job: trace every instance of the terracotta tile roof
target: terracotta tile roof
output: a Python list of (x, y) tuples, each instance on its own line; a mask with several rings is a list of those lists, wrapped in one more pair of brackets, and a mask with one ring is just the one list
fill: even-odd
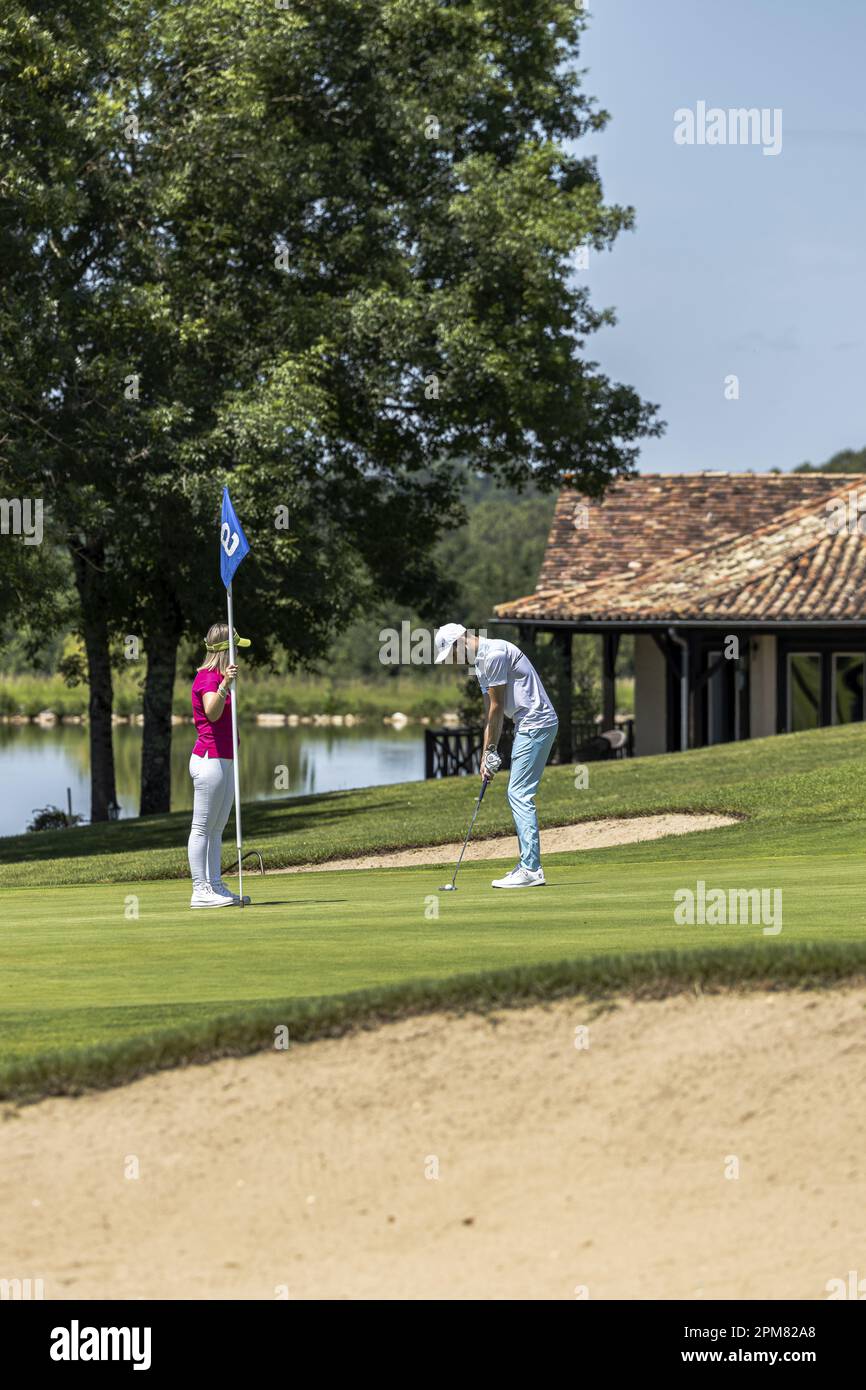
[(499, 618), (572, 621), (831, 621), (866, 620), (866, 537), (853, 522), (833, 535), (829, 503), (856, 494), (853, 513), (863, 512), (862, 525), (866, 531), (866, 475), (703, 475), (641, 476), (615, 485), (603, 502), (586, 502), (573, 492), (560, 495), (537, 590), (533, 595), (497, 606)]

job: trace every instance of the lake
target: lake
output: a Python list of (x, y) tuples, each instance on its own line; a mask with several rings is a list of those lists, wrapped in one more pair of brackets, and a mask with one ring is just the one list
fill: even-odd
[[(424, 730), (414, 725), (400, 730), (374, 723), (351, 728), (328, 726), (241, 726), (241, 800), (266, 799), (424, 779)], [(89, 818), (89, 753), (87, 728), (82, 725), (58, 725), (47, 728), (31, 725), (0, 725), (0, 836), (23, 832), (35, 808), (51, 804), (67, 809), (67, 788), (71, 788), (73, 810)], [(142, 727), (122, 724), (114, 727), (114, 744), (118, 798), (124, 817), (137, 815), (138, 807)], [(172, 810), (192, 808), (192, 786), (187, 768), (196, 733), (192, 725), (177, 725), (172, 732)]]

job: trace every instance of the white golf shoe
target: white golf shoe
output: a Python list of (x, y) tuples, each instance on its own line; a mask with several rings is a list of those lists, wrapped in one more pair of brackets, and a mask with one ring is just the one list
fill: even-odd
[(216, 893), (211, 886), (206, 884), (194, 890), (190, 900), (190, 907), (196, 909), (217, 908), (231, 906), (233, 901), (231, 896), (225, 896)]
[(543, 886), (545, 882), (543, 870), (531, 871), (519, 865), (501, 879), (492, 881), (492, 887), (497, 888), (526, 888), (534, 886)]
[[(214, 893), (221, 897), (227, 898), (232, 903), (237, 906), (241, 901), (240, 895), (236, 894), (221, 880), (212, 881), (211, 886)], [(245, 906), (250, 905), (251, 901), (250, 896), (244, 895), (243, 902)]]

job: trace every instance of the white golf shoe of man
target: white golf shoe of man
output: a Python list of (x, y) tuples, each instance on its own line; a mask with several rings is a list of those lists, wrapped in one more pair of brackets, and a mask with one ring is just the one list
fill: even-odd
[(520, 847), (520, 862), (507, 875), (492, 882), (494, 888), (526, 888), (545, 885), (540, 858), (540, 839), (535, 798), (558, 728), (558, 717), (539, 677), (527, 656), (515, 645), (504, 640), (476, 636), (461, 625), (452, 623), (437, 629), (434, 640), (434, 664), (473, 664), (484, 698), (485, 718), (481, 767), (488, 749), (496, 749), (506, 715), (513, 720), (515, 731), (507, 793)]

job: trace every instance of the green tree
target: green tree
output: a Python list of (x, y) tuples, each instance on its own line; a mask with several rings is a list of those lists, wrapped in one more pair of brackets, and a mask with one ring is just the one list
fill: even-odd
[(491, 478), (473, 476), (464, 495), (468, 516), (465, 526), (444, 535), (435, 553), (443, 572), (449, 575), (455, 584), (458, 619), (471, 627), (481, 627), (491, 617), (495, 604), (534, 592), (553, 516), (554, 498), (533, 488), (521, 494), (509, 489), (495, 487)]
[(807, 473), (812, 472), (849, 474), (866, 473), (866, 447), (858, 450), (847, 448), (839, 451), (823, 464), (815, 465), (807, 461), (794, 468), (794, 473)]
[[(629, 387), (609, 381), (583, 353), (585, 337), (614, 316), (594, 308), (572, 262), (579, 247), (603, 251), (632, 220), (631, 210), (605, 205), (595, 163), (566, 148), (607, 119), (582, 89), (576, 61), (585, 18), (570, 0), (523, 0), (443, 6), (436, 0), (339, 0), (256, 7), (243, 0), (204, 0), (195, 7), (135, 0), (84, 0), (77, 6), (10, 4), (2, 21), (2, 246), (9, 269), (2, 291), (0, 325), (16, 348), (0, 379), (10, 458), (19, 477), (48, 488), (74, 562), (91, 687), (95, 819), (105, 813), (110, 766), (110, 640), (125, 630), (142, 630), (147, 656), (141, 810), (164, 810), (169, 796), (170, 690), (181, 636), (202, 631), (222, 602), (216, 574), (215, 505), (226, 478), (255, 548), (238, 584), (264, 660), (281, 645), (296, 663), (314, 660), (355, 613), (386, 599), (434, 615), (446, 595), (433, 561), (436, 541), (461, 518), (461, 461), (507, 485), (554, 488), (565, 471), (591, 496), (634, 465), (640, 439), (661, 430), (655, 411)], [(288, 527), (274, 525), (279, 507), (288, 508)]]

